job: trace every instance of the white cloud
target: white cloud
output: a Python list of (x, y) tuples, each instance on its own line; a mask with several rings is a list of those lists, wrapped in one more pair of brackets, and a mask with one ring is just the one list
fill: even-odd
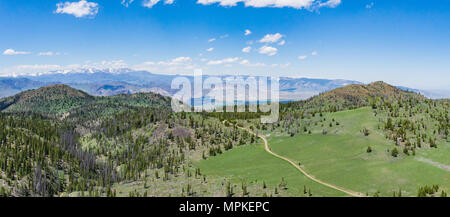
[(178, 57), (168, 61), (161, 61), (157, 63), (157, 65), (170, 66), (175, 66), (184, 65), (191, 62), (193, 60), (189, 57)]
[(268, 34), (263, 37), (259, 42), (264, 43), (275, 43), (279, 41), (279, 40), (284, 36), (279, 33), (274, 33), (276, 34)]
[(284, 40), (281, 41), (277, 44), (281, 46), (285, 45), (286, 41)]
[(58, 52), (54, 53), (56, 52), (47, 51), (49, 52), (42, 52), (38, 53), (38, 56), (57, 56), (61, 54)]
[(314, 51), (310, 54), (313, 56), (319, 55), (318, 54), (318, 52), (316, 51)]
[(253, 63), (246, 59), (243, 59), (239, 64), (244, 66), (251, 67), (270, 67), (274, 68), (275, 67), (286, 68), (290, 66), (291, 65), (290, 63), (280, 64), (275, 64), (277, 63), (272, 64), (268, 64), (259, 62)]
[(165, 61), (161, 61), (157, 62), (149, 61), (143, 63), (140, 65), (153, 66), (179, 66), (188, 64), (191, 62), (191, 58), (189, 57), (179, 57), (177, 58)]
[(244, 35), (247, 36), (253, 33), (249, 30), (247, 29), (246, 28)]
[(57, 6), (55, 13), (60, 14), (67, 14), (72, 15), (78, 18), (84, 17), (87, 16), (95, 16), (98, 12), (98, 4), (93, 2), (88, 2), (85, 0), (81, 0), (78, 2), (71, 2), (59, 3), (55, 6)]
[(307, 58), (307, 56), (299, 56), (298, 59), (303, 60)]
[(153, 73), (168, 74), (188, 74), (192, 73), (194, 68), (198, 66), (194, 62), (193, 64), (192, 58), (188, 57), (178, 57), (176, 58), (164, 61), (148, 61), (131, 67), (132, 69), (139, 70), (144, 70), (149, 71)]
[(241, 65), (245, 65), (250, 63), (249, 60), (245, 59), (240, 62)]
[(20, 65), (14, 66), (7, 68), (1, 70), (5, 73), (0, 75), (1, 76), (14, 76), (12, 77), (21, 76), (26, 76), (24, 75), (33, 76), (45, 74), (60, 73), (67, 73), (73, 71), (85, 72), (89, 72), (93, 70), (109, 70), (110, 72), (114, 72), (114, 70), (128, 68), (128, 65), (122, 60), (114, 60), (112, 61), (105, 61), (90, 63), (92, 62), (87, 62), (83, 65), (78, 64), (64, 65), (56, 65), (46, 64), (38, 65), (40, 64), (32, 65)]
[(209, 5), (218, 3), (220, 6), (229, 7), (235, 6), (239, 3), (243, 3), (246, 7), (254, 7), (258, 8), (265, 7), (273, 7), (277, 8), (288, 7), (298, 9), (310, 9), (324, 7), (329, 7), (333, 8), (337, 6), (341, 3), (341, 0), (198, 0), (196, 3), (204, 5)]
[(235, 57), (233, 58), (228, 58), (220, 60), (210, 61), (206, 64), (211, 65), (215, 65), (228, 64), (233, 63), (239, 60), (241, 58)]
[(197, 3), (198, 4), (208, 5), (216, 3), (219, 3), (219, 5), (224, 6), (236, 6), (236, 3), (241, 1), (239, 0), (198, 0)]
[(370, 9), (374, 6), (374, 2), (372, 2), (364, 7), (366, 7), (366, 9)]
[(61, 68), (61, 66), (59, 65), (18, 65), (20, 66), (15, 66), (15, 68), (19, 69), (23, 69), (40, 70), (56, 70)]
[(126, 7), (127, 7), (135, 1), (133, 0), (122, 0), (121, 4), (125, 6)]
[(146, 7), (151, 8), (161, 0), (144, 0), (143, 2), (143, 6)]
[(247, 53), (251, 52), (251, 49), (253, 49), (249, 46), (244, 48), (243, 47), (242, 52)]
[[(224, 39), (229, 37), (229, 35), (227, 34), (225, 34), (218, 37), (220, 39)], [(210, 38), (208, 41), (208, 43), (211, 43), (217, 40), (217, 38)]]
[(38, 74), (47, 72), (61, 69), (63, 67), (59, 65), (17, 65), (19, 66), (15, 66), (3, 69), (1, 70), (5, 73), (1, 74), (0, 75), (1, 76), (13, 76), (13, 77), (25, 75), (38, 75)]
[[(152, 8), (155, 5), (161, 1), (159, 0), (144, 0), (143, 2), (143, 6), (148, 8)], [(165, 0), (164, 3), (165, 4), (173, 4), (174, 2), (174, 0)]]
[(243, 60), (238, 64), (240, 64), (245, 66), (256, 67), (264, 67), (267, 65), (263, 63), (251, 63), (249, 60), (245, 59)]
[(30, 54), (30, 52), (24, 51), (16, 51), (13, 49), (8, 49), (4, 51), (3, 54), (4, 55), (25, 55)]
[(290, 62), (287, 63), (278, 65), (282, 68), (286, 68), (292, 65), (291, 64)]
[(206, 49), (208, 50), (206, 51), (211, 52), (215, 49), (211, 47), (211, 48)]
[(90, 63), (83, 66), (83, 68), (88, 68), (105, 69), (120, 69), (127, 68), (129, 67), (127, 63), (126, 64), (124, 60), (114, 60), (110, 61), (103, 61), (94, 63)]
[(320, 2), (319, 1), (316, 5), (317, 8), (324, 7), (334, 8), (338, 6), (341, 2), (341, 0), (327, 0), (329, 1)]
[(187, 62), (191, 61), (191, 58), (189, 57), (179, 57), (172, 60), (174, 62)]
[(259, 53), (261, 54), (265, 54), (269, 56), (273, 56), (277, 54), (278, 49), (276, 48), (264, 45), (265, 46), (263, 46), (259, 49)]

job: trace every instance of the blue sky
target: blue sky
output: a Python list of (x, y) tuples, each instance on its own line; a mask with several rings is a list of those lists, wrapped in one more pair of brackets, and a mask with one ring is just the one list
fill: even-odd
[(450, 89), (450, 2), (446, 0), (419, 1), (415, 0), (216, 0), (127, 0), (0, 0), (0, 75), (6, 76), (40, 73), (48, 71), (93, 67), (98, 68), (129, 68), (147, 70), (155, 73), (186, 74), (199, 67), (207, 74), (241, 74), (262, 75), (273, 74), (284, 76), (359, 80), (363, 82), (382, 80), (393, 84), (425, 89)]

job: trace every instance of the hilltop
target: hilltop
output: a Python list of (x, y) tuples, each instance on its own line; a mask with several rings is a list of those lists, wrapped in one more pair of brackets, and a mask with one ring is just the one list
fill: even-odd
[(377, 81), (366, 85), (360, 84), (352, 84), (322, 93), (307, 100), (290, 103), (283, 107), (288, 108), (305, 108), (310, 109), (315, 108), (324, 111), (336, 111), (348, 109), (352, 109), (371, 105), (378, 100), (393, 101), (400, 99), (414, 99), (422, 101), (426, 99), (425, 97), (417, 93), (403, 90), (381, 81)]
[(86, 93), (72, 88), (66, 85), (50, 85), (52, 86), (43, 87), (35, 90), (31, 90), (20, 93), (11, 97), (0, 99), (0, 108), (2, 111), (19, 112), (55, 113), (63, 112), (90, 102), (94, 100), (94, 98)]
[(3, 112), (31, 112), (52, 115), (60, 115), (67, 112), (86, 110), (85, 112), (92, 112), (92, 108), (97, 108), (99, 110), (108, 108), (110, 110), (111, 108), (118, 110), (123, 107), (132, 106), (144, 107), (148, 106), (163, 107), (170, 107), (170, 98), (162, 96), (158, 94), (150, 93), (140, 93), (129, 95), (124, 94), (107, 97), (102, 97), (92, 96), (80, 90), (75, 89), (67, 85), (61, 84), (43, 87), (38, 89), (25, 91), (13, 96), (0, 99), (0, 110)]
[(402, 95), (412, 93), (393, 86), (382, 81), (377, 81), (366, 85), (356, 84), (352, 84), (326, 92), (322, 95), (325, 97), (333, 97), (335, 96), (343, 98), (357, 98), (378, 97), (390, 97), (394, 96), (394, 97)]

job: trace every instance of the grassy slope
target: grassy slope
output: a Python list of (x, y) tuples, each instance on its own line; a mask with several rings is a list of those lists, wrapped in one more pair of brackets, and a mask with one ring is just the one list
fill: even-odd
[[(448, 165), (448, 158), (450, 147), (449, 143), (442, 143), (439, 149), (421, 149), (416, 156), (407, 156), (401, 153), (399, 158), (392, 158), (387, 151), (395, 146), (391, 141), (386, 140), (381, 131), (377, 129), (378, 121), (369, 108), (362, 108), (356, 110), (339, 112), (325, 115), (328, 123), (333, 118), (340, 122), (340, 126), (324, 126), (328, 129), (328, 133), (325, 137), (321, 133), (322, 127), (316, 129), (312, 135), (300, 135), (293, 137), (275, 137), (269, 141), (273, 151), (295, 160), (300, 161), (309, 172), (321, 180), (349, 189), (371, 194), (379, 190), (382, 196), (392, 196), (393, 192), (401, 188), (404, 195), (415, 196), (419, 186), (438, 184), (445, 190), (450, 189), (450, 172), (429, 164), (417, 161), (417, 157), (423, 156), (436, 162)], [(372, 132), (367, 138), (359, 131), (365, 126)], [(370, 144), (374, 152), (369, 154), (365, 151)]]
[[(425, 158), (444, 165), (449, 165), (450, 143), (441, 142), (438, 149), (423, 148), (417, 151), (416, 156), (407, 156), (402, 153), (396, 158), (392, 157), (388, 151), (395, 147), (392, 141), (385, 139), (382, 131), (377, 129), (379, 123), (377, 119), (372, 113), (370, 108), (363, 108), (355, 110), (327, 114), (324, 114), (324, 127), (319, 126), (314, 127), (311, 135), (298, 135), (294, 137), (284, 136), (274, 136), (269, 142), (272, 150), (301, 163), (308, 172), (323, 181), (352, 190), (371, 194), (380, 191), (382, 196), (392, 196), (394, 191), (402, 190), (402, 194), (408, 196), (416, 196), (418, 187), (426, 185), (439, 184), (443, 190), (449, 191), (450, 187), (450, 172), (429, 163), (418, 161), (417, 158)], [(280, 182), (280, 177), (285, 177), (288, 182), (288, 195), (297, 196), (302, 195), (303, 185), (311, 188), (314, 196), (344, 196), (343, 194), (310, 181), (287, 163), (275, 158), (264, 151), (263, 144), (235, 148), (219, 156), (198, 162), (195, 166), (200, 167), (205, 174), (221, 177), (229, 177), (238, 184), (243, 180), (252, 180), (265, 181), (270, 188), (275, 188)], [(359, 131), (364, 127), (368, 128), (371, 133), (367, 138)], [(327, 124), (334, 118), (341, 125), (331, 127)], [(328, 133), (325, 137), (321, 134), (323, 128), (327, 128)], [(366, 151), (369, 144), (372, 148), (373, 152), (369, 154)]]
[(196, 163), (195, 166), (200, 168), (203, 173), (209, 176), (228, 177), (235, 183), (241, 183), (243, 179), (248, 182), (257, 180), (257, 181), (261, 186), (264, 180), (268, 188), (274, 189), (280, 182), (282, 177), (284, 177), (288, 184), (287, 195), (294, 196), (303, 196), (303, 185), (311, 189), (313, 196), (345, 196), (345, 194), (313, 182), (304, 176), (288, 163), (265, 152), (263, 144), (258, 144), (256, 145), (252, 145), (237, 147), (221, 155), (215, 157), (211, 157), (206, 160)]

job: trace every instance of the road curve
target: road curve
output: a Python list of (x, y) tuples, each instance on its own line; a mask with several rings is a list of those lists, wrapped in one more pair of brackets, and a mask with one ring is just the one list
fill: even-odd
[(290, 159), (273, 152), (270, 148), (268, 144), (268, 142), (265, 136), (264, 135), (260, 135), (255, 133), (249, 129), (237, 126), (239, 128), (247, 131), (257, 136), (263, 140), (265, 144), (265, 150), (270, 154), (278, 158), (288, 162), (292, 165), (303, 174), (307, 177), (313, 181), (331, 188), (342, 192), (355, 197), (365, 197), (365, 195), (359, 192), (356, 192), (348, 190), (342, 188), (322, 181), (316, 178), (309, 174), (302, 168), (300, 166)]

